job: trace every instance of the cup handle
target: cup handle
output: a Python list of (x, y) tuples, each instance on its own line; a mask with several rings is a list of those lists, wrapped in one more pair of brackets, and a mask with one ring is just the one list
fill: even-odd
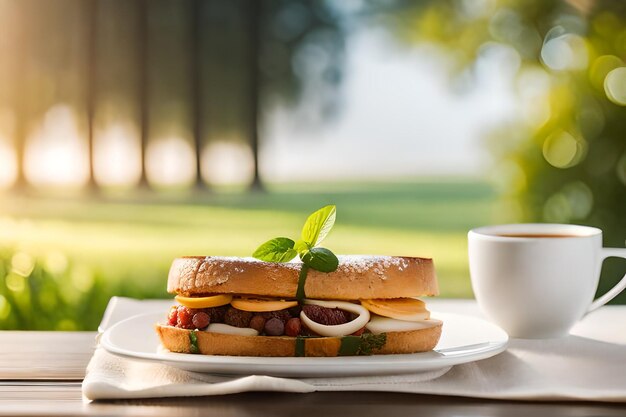
[[(626, 288), (626, 274), (616, 285), (603, 295), (594, 301), (592, 303), (587, 310), (587, 314), (593, 311), (602, 306), (614, 298)], [(601, 261), (603, 261), (607, 258), (611, 257), (615, 257), (626, 258), (626, 249), (620, 248), (602, 248), (601, 253)]]

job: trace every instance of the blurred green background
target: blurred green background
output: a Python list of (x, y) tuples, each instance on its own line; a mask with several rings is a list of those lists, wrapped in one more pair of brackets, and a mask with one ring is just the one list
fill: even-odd
[(434, 182), (398, 184), (294, 185), (275, 187), (265, 193), (222, 195), (195, 199), (184, 204), (153, 203), (143, 200), (130, 203), (56, 200), (37, 200), (35, 205), (29, 198), (10, 199), (4, 209), (15, 215), (0, 218), (0, 240), (16, 250), (2, 252), (1, 272), (5, 278), (1, 291), (0, 319), (6, 328), (28, 328), (93, 329), (99, 323), (103, 310), (112, 294), (136, 297), (172, 297), (165, 292), (168, 268), (173, 258), (185, 254), (210, 254), (250, 256), (259, 244), (275, 236), (297, 235), (310, 210), (332, 202), (338, 206), (337, 224), (327, 239), (327, 246), (337, 253), (391, 254), (434, 258), (443, 296), (468, 298), (471, 294), (467, 265), (465, 233), (472, 226), (488, 223), (496, 208), (494, 193), (487, 184), (459, 182)]
[[(250, 255), (261, 242), (278, 235), (294, 235), (310, 212), (328, 203), (338, 206), (337, 224), (326, 243), (335, 253), (366, 253), (434, 257), (443, 297), (472, 297), (467, 264), (466, 233), (470, 228), (491, 223), (528, 221), (588, 224), (604, 229), (606, 246), (624, 247), (626, 235), (626, 4), (620, 1), (458, 0), (427, 1), (217, 0), (128, 0), (0, 0), (0, 299), (0, 329), (95, 329), (110, 296), (163, 297), (170, 260), (180, 255)], [(355, 40), (374, 35), (395, 67), (407, 66), (402, 76), (376, 77), (374, 61), (359, 61)], [(604, 263), (600, 294), (623, 277), (626, 261), (613, 259)], [(372, 104), (371, 113), (350, 113), (362, 101)], [(416, 60), (417, 65), (397, 64), (394, 57)], [(415, 86), (441, 83), (439, 91)], [(612, 302), (626, 303), (624, 293)]]

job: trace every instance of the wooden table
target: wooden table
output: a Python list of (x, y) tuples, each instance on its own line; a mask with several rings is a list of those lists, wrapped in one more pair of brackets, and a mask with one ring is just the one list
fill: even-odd
[(452, 397), (388, 393), (371, 393), (350, 392), (298, 394), (276, 393), (250, 393), (213, 397), (131, 401), (113, 401), (85, 402), (81, 397), (81, 383), (85, 368), (94, 349), (95, 332), (8, 332), (0, 332), (0, 416), (11, 415), (42, 415), (179, 416), (207, 415), (228, 416), (270, 415), (275, 416), (370, 416), (381, 417), (392, 413), (405, 416), (524, 416), (582, 416), (586, 415), (619, 416), (626, 415), (625, 405), (573, 402), (535, 402), (491, 401)]

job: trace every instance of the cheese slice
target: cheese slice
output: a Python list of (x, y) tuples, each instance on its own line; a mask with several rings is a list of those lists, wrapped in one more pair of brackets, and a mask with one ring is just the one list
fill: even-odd
[(370, 311), (378, 315), (404, 321), (420, 321), (429, 319), (431, 313), (425, 308), (425, 303), (421, 300), (413, 298), (398, 298), (394, 299), (365, 299), (361, 300), (361, 304)]
[(177, 302), (186, 307), (194, 309), (207, 308), (222, 306), (230, 303), (232, 299), (232, 295), (221, 294), (221, 295), (210, 296), (206, 297), (186, 297), (178, 295), (175, 298)]

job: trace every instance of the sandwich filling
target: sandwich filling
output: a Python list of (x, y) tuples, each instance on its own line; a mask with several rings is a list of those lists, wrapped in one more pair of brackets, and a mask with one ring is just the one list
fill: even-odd
[(377, 334), (418, 330), (439, 325), (441, 321), (430, 317), (430, 313), (422, 300), (414, 298), (374, 299), (356, 301), (320, 300), (306, 299), (301, 303), (295, 300), (260, 298), (221, 294), (198, 297), (190, 297), (176, 296), (179, 305), (172, 306), (167, 318), (167, 325), (190, 330), (199, 330), (217, 333), (251, 336), (327, 337), (360, 336), (364, 334)]

